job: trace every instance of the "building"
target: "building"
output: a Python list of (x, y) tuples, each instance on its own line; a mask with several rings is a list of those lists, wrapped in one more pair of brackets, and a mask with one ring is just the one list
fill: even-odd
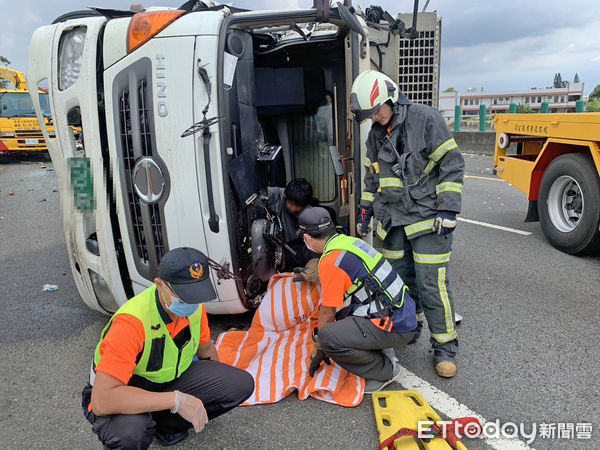
[(549, 106), (549, 113), (576, 112), (576, 101), (584, 99), (584, 83), (568, 83), (567, 87), (561, 88), (548, 87), (544, 88), (531, 88), (527, 90), (516, 91), (490, 92), (471, 90), (465, 93), (452, 92), (440, 94), (439, 110), (448, 121), (454, 117), (454, 105), (461, 104), (463, 116), (478, 115), (481, 104), (485, 104), (487, 115), (498, 113), (508, 112), (511, 103), (520, 104), (527, 106), (539, 113), (543, 102), (547, 102)]
[[(441, 42), (441, 30), (442, 24), (441, 19), (436, 12), (424, 12), (418, 14), (417, 23), (418, 37), (414, 39), (399, 39), (399, 56), (398, 83), (401, 89), (412, 102), (423, 103), (438, 109), (439, 99), (439, 85)], [(397, 17), (410, 27), (412, 23), (412, 13), (398, 14)]]

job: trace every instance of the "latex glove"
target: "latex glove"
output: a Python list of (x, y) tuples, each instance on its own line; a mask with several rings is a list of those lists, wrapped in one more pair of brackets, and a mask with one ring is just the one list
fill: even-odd
[(433, 231), (437, 234), (442, 236), (453, 232), (457, 224), (456, 217), (456, 213), (448, 211), (439, 211), (435, 219), (434, 218)]
[(312, 378), (319, 367), (320, 367), (322, 362), (325, 362), (325, 364), (332, 364), (329, 358), (322, 349), (315, 333), (312, 338), (313, 345), (313, 349), (311, 354), (311, 358), (309, 366), (309, 374)]
[(357, 234), (361, 237), (363, 237), (369, 233), (370, 229), (369, 225), (372, 217), (373, 217), (373, 208), (361, 208), (359, 212), (357, 223)]
[(307, 262), (305, 267), (298, 267), (293, 269), (293, 272), (297, 274), (293, 279), (294, 282), (307, 281), (311, 283), (319, 284), (318, 269), (319, 258), (313, 258)]
[(192, 424), (196, 433), (200, 433), (208, 422), (208, 417), (202, 401), (196, 397), (176, 390), (175, 393), (175, 407), (171, 409), (171, 413), (177, 413), (184, 419)]

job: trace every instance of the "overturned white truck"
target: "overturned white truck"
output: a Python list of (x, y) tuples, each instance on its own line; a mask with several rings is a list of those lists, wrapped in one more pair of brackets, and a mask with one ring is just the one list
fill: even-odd
[[(31, 87), (47, 83), (56, 136), (44, 134), (58, 179), (68, 254), (77, 288), (85, 303), (96, 310), (109, 313), (153, 283), (161, 256), (172, 247), (188, 246), (203, 250), (214, 262), (213, 280), (219, 299), (206, 305), (210, 313), (241, 313), (252, 307), (252, 302), (267, 286), (254, 271), (257, 255), (252, 253), (252, 223), (265, 216), (259, 192), (267, 186), (283, 186), (296, 176), (311, 180), (318, 202), (331, 210), (338, 224), (353, 232), (363, 167), (360, 163), (369, 123), (360, 126), (354, 121), (347, 105), (352, 81), (359, 73), (372, 67), (397, 68), (398, 53), (387, 49), (392, 42), (415, 35), (415, 19), (409, 29), (386, 13), (381, 20), (370, 21), (345, 5), (329, 8), (329, 2), (317, 0), (314, 9), (248, 11), (204, 1), (189, 1), (179, 9), (138, 7), (131, 11), (94, 9), (69, 13), (36, 30), (31, 40), (27, 81)], [(70, 126), (82, 127), (84, 148), (75, 144)], [(275, 244), (266, 261), (277, 269), (279, 253)], [(43, 116), (37, 96), (32, 96), (39, 120)]]

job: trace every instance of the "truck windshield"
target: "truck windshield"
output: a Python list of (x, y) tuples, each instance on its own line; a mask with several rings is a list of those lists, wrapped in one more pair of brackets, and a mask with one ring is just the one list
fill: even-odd
[[(28, 93), (20, 92), (6, 92), (1, 94), (0, 95), (0, 117), (35, 117), (35, 111), (30, 97)], [(48, 94), (40, 94), (39, 96), (41, 109), (44, 116), (48, 117), (51, 115), (49, 105)]]

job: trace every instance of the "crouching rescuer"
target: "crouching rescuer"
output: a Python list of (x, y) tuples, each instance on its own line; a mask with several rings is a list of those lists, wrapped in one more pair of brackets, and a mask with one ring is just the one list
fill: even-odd
[(189, 248), (177, 248), (167, 253), (160, 262), (159, 273), (154, 285), (128, 301), (117, 311), (103, 331), (95, 352), (89, 383), (82, 392), (82, 405), (86, 417), (105, 448), (141, 449), (149, 446), (155, 438), (162, 446), (174, 445), (187, 437), (189, 428), (200, 432), (208, 421), (239, 405), (251, 395), (254, 389), (253, 377), (244, 371), (219, 362), (215, 347), (211, 340), (206, 312), (202, 303), (216, 299), (216, 294), (210, 280), (208, 259), (202, 252)]
[(417, 306), (417, 317), (419, 321), (418, 336), (426, 317), (431, 334), (435, 370), (441, 377), (453, 377), (456, 372), (455, 355), (459, 349), (448, 272), (452, 243), (452, 233), (456, 226), (456, 215), (460, 212), (463, 186), (464, 160), (441, 115), (429, 106), (410, 102), (389, 77), (376, 71), (367, 71), (360, 74), (353, 83), (350, 100), (352, 112), (360, 123), (372, 119), (372, 125), (367, 141), (367, 154), (364, 163), (368, 170), (365, 177), (357, 232), (362, 235), (367, 234), (372, 216), (378, 220), (376, 234), (383, 243), (383, 253), (408, 286)]
[(362, 240), (337, 233), (328, 211), (320, 207), (306, 208), (300, 215), (299, 224), (307, 247), (321, 255), (318, 271), (322, 293), (322, 300), (318, 316), (318, 328), (313, 331), (313, 351), (309, 372), (312, 377), (322, 362), (329, 363), (329, 357), (348, 371), (366, 379), (365, 392), (369, 393), (382, 389), (399, 375), (401, 368), (393, 350), (407, 344), (413, 339), (417, 325), (415, 305), (402, 280), (383, 256)]

